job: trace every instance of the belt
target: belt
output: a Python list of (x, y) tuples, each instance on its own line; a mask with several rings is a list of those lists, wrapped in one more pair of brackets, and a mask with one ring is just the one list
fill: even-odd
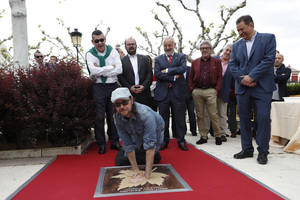
[(197, 87), (201, 89), (205, 89), (214, 88), (211, 86), (207, 87)]
[(102, 84), (104, 83), (97, 83), (105, 86), (111, 86), (116, 84), (117, 82), (113, 83), (108, 83)]
[(113, 83), (105, 83), (105, 85), (115, 85), (116, 83), (117, 82)]

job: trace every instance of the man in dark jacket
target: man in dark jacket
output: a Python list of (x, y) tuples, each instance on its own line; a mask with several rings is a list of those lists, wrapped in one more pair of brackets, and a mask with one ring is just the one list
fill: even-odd
[(283, 101), (283, 97), (287, 97), (289, 96), (287, 87), (286, 86), (288, 80), (289, 80), (291, 72), (291, 70), (290, 68), (286, 68), (284, 64), (282, 63), (284, 60), (284, 58), (282, 54), (278, 53), (276, 53), (276, 56), (274, 64), (274, 77), (277, 89), (273, 92), (272, 101)]

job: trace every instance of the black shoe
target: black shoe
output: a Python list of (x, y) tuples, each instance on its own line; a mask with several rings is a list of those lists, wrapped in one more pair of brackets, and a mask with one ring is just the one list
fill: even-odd
[(197, 141), (196, 144), (202, 144), (207, 143), (207, 139), (205, 139), (201, 137), (200, 140)]
[(240, 129), (239, 128), (236, 132), (236, 135), (241, 135)]
[[(216, 137), (215, 140), (215, 144), (218, 145), (222, 145), (222, 138), (220, 137)], [(226, 140), (227, 141), (226, 137), (224, 136), (223, 136)]]
[(168, 148), (168, 144), (163, 142), (161, 145), (160, 150), (164, 150), (164, 149)]
[(242, 151), (238, 153), (233, 156), (235, 159), (241, 159), (253, 157), (253, 153), (249, 153), (245, 151)]
[(98, 152), (98, 154), (102, 154), (106, 153), (106, 146), (100, 146)]
[(182, 142), (178, 144), (178, 146), (181, 150), (185, 151), (188, 151), (188, 147), (186, 146), (185, 142)]
[(257, 158), (257, 162), (260, 164), (267, 164), (268, 161), (267, 154), (259, 153), (258, 157)]
[(197, 136), (197, 132), (192, 132), (192, 136)]
[(122, 147), (118, 144), (115, 145), (113, 144), (112, 143), (110, 149), (115, 150), (120, 150)]

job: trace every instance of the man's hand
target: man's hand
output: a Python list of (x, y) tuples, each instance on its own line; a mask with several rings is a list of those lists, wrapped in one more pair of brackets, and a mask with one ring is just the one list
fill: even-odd
[(97, 67), (99, 66), (95, 63), (93, 63), (95, 67)]
[(183, 75), (175, 75), (176, 80), (177, 79), (181, 77)]
[(136, 177), (132, 178), (133, 179), (128, 182), (132, 184), (135, 183), (140, 183), (145, 182), (149, 179), (144, 176), (138, 175)]
[(167, 73), (166, 70), (167, 69), (164, 69), (160, 71), (163, 73)]
[(135, 85), (139, 87), (135, 87), (136, 91), (137, 94), (142, 93), (145, 89), (143, 85)]
[(128, 177), (132, 177), (133, 178), (138, 176), (139, 175), (143, 176), (142, 172), (138, 169), (133, 171), (129, 174), (128, 173)]
[(137, 94), (142, 93), (145, 89), (143, 85), (133, 85), (133, 87), (132, 85), (130, 89), (131, 93)]
[(243, 78), (241, 82), (241, 84), (249, 87), (253, 87), (257, 85), (257, 84), (249, 75), (245, 75), (240, 77)]

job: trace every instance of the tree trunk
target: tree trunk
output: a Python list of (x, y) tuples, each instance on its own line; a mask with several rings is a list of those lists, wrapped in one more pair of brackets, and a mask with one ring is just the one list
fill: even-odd
[(13, 57), (14, 69), (18, 69), (20, 67), (28, 67), (28, 44), (27, 23), (27, 19), (26, 4), (25, 0), (9, 0), (12, 16), (12, 21), (13, 43), (13, 50), (14, 54)]

